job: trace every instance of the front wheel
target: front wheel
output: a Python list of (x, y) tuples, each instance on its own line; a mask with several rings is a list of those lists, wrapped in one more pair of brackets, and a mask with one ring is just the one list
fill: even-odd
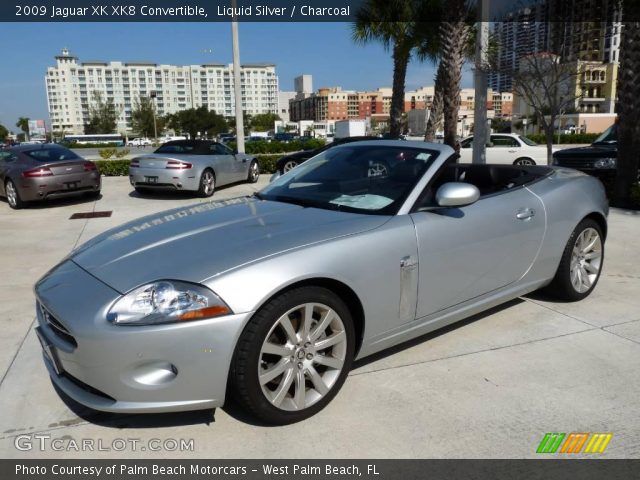
[(601, 228), (598, 223), (591, 219), (584, 219), (573, 231), (568, 241), (564, 251), (556, 274), (552, 282), (546, 289), (549, 294), (565, 301), (578, 301), (588, 296), (593, 290), (600, 276), (604, 259), (604, 242)]
[(514, 161), (513, 165), (527, 166), (531, 166), (536, 165), (535, 161), (529, 158), (519, 158)]
[(5, 184), (5, 190), (7, 201), (9, 205), (12, 209), (19, 209), (23, 208), (24, 204), (23, 200), (21, 199), (20, 194), (18, 190), (13, 181), (9, 179)]
[(231, 369), (230, 378), (233, 393), (237, 401), (255, 416), (266, 423), (282, 425), (300, 421), (317, 413), (329, 403), (341, 388), (350, 369), (355, 349), (355, 332), (350, 312), (342, 300), (331, 291), (318, 287), (300, 287), (276, 297), (259, 310), (247, 325), (237, 344)]
[(282, 172), (283, 174), (286, 173), (291, 170), (297, 166), (298, 166), (298, 162), (294, 160), (289, 160), (285, 162), (282, 168)]
[(253, 160), (251, 163), (249, 168), (247, 182), (250, 183), (255, 183), (258, 181), (259, 177), (259, 166), (257, 160)]
[(215, 178), (214, 173), (210, 169), (206, 169), (201, 176), (198, 192), (199, 197), (209, 197), (213, 195), (215, 188)]

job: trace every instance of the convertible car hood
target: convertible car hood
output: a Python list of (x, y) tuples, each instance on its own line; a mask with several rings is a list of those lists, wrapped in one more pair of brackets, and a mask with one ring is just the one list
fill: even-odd
[(104, 233), (86, 243), (71, 255), (71, 260), (105, 283), (122, 293), (148, 282), (160, 279), (172, 279), (199, 282), (238, 266), (294, 248), (372, 229), (382, 225), (389, 217), (365, 215), (302, 207), (290, 204), (259, 200), (247, 197), (217, 202), (203, 203), (164, 212), (139, 219)]
[(572, 148), (559, 150), (553, 153), (555, 156), (560, 158), (569, 157), (586, 158), (584, 159), (592, 158), (615, 157), (617, 152), (616, 145), (591, 145), (589, 146)]

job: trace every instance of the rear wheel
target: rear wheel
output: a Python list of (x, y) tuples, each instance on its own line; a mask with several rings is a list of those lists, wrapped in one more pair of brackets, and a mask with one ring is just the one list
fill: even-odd
[(515, 160), (513, 164), (516, 165), (526, 166), (530, 166), (537, 165), (535, 161), (529, 158), (519, 158)]
[(251, 163), (249, 168), (247, 182), (251, 183), (255, 183), (258, 181), (259, 177), (259, 166), (257, 160), (253, 160)]
[(207, 169), (201, 174), (200, 185), (198, 191), (198, 195), (202, 197), (209, 197), (213, 195), (215, 188), (215, 177), (213, 172), (211, 169)]
[(9, 206), (13, 209), (19, 209), (23, 208), (24, 204), (21, 198), (18, 190), (13, 181), (9, 179), (5, 184), (5, 191), (7, 199)]
[(285, 162), (282, 169), (282, 173), (286, 173), (297, 166), (298, 166), (298, 162), (294, 160), (289, 160)]
[(282, 294), (269, 302), (254, 315), (242, 334), (236, 348), (229, 378), (237, 401), (259, 419), (270, 424), (288, 424), (303, 420), (315, 414), (330, 402), (342, 386), (351, 366), (355, 347), (355, 336), (352, 318), (344, 302), (331, 291), (318, 287), (301, 287)]
[(551, 283), (545, 290), (551, 295), (566, 301), (576, 301), (587, 297), (593, 290), (600, 276), (604, 259), (604, 244), (602, 231), (598, 223), (591, 219), (584, 219), (573, 231), (563, 253), (556, 275)]

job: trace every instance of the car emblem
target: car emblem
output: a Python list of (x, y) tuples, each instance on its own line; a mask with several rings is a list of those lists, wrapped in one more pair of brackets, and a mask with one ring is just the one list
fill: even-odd
[(72, 167), (68, 167), (67, 169), (66, 167), (66, 171), (71, 171), (72, 169)]

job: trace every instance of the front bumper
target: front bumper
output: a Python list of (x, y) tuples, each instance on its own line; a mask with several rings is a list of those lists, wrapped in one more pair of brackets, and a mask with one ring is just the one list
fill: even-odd
[[(153, 326), (116, 326), (106, 320), (107, 311), (120, 294), (92, 276), (71, 261), (67, 261), (54, 269), (38, 282), (35, 289), (38, 302), (37, 314), (40, 337), (51, 346), (54, 358), (43, 351), (46, 366), (55, 385), (76, 401), (93, 409), (112, 412), (137, 413), (180, 411), (218, 407), (224, 404), (228, 372), (236, 342), (250, 313), (240, 314), (199, 321)], [(61, 326), (67, 333), (61, 333)]]
[(47, 177), (20, 178), (17, 183), (22, 201), (31, 201), (44, 200), (50, 198), (60, 198), (100, 191), (101, 187), (101, 178), (99, 173), (94, 171), (67, 175), (59, 175)]
[(151, 168), (129, 168), (129, 175), (130, 182), (133, 187), (138, 187), (177, 190), (196, 191), (199, 189), (199, 178), (193, 169), (181, 170), (174, 170)]

